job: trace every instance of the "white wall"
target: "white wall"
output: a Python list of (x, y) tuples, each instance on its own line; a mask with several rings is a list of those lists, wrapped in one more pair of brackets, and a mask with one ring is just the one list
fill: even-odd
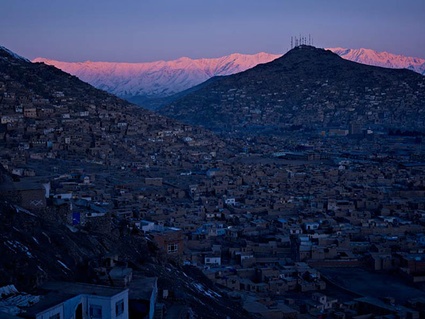
[[(59, 312), (61, 319), (73, 319), (75, 315), (75, 312), (79, 304), (82, 303), (83, 317), (89, 319), (90, 317), (90, 305), (102, 306), (102, 319), (129, 319), (128, 296), (128, 290), (126, 290), (112, 297), (92, 295), (85, 295), (83, 294), (69, 299), (62, 303), (37, 314), (36, 319), (48, 319)], [(121, 300), (124, 300), (124, 312), (120, 315), (116, 317), (116, 303)]]
[(64, 318), (63, 304), (62, 303), (58, 305), (57, 305), (46, 310), (36, 315), (36, 319), (50, 319), (51, 316), (53, 316), (58, 313), (60, 314), (60, 318)]

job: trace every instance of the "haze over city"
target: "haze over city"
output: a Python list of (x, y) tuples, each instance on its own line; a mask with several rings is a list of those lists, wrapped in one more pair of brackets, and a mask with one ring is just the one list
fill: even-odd
[(354, 1), (316, 1), (312, 0), (292, 1), (270, 0), (265, 1), (247, 0), (226, 1), (222, 0), (208, 1), (182, 0), (139, 1), (133, 0), (117, 1), (26, 1), (4, 0), (0, 2), (0, 39), (2, 45), (30, 59), (43, 57), (65, 61), (90, 61), (142, 62), (175, 59), (184, 56), (195, 58), (218, 57), (236, 52), (250, 54), (261, 52), (284, 54), (290, 47), (290, 37), (311, 34), (317, 47), (365, 48), (423, 58), (425, 54), (425, 41), (423, 35), (425, 28), (425, 2), (421, 0), (400, 1), (396, 0)]

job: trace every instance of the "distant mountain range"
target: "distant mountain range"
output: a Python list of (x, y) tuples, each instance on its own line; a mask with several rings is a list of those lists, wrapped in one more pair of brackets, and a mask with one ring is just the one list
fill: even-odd
[(369, 49), (363, 49), (365, 48), (358, 49), (330, 48), (330, 50), (345, 59), (356, 62), (364, 64), (383, 67), (390, 68), (400, 69), (404, 68), (409, 69), (425, 76), (425, 59), (412, 57), (408, 57), (401, 55), (392, 54), (387, 52), (379, 52)]
[[(79, 78), (84, 81), (96, 87), (140, 105), (150, 108), (157, 108), (156, 99), (163, 99), (164, 103), (159, 104), (166, 104), (170, 101), (169, 97), (199, 84), (213, 77), (234, 74), (251, 68), (259, 64), (269, 62), (281, 56), (262, 52), (254, 55), (234, 54), (218, 58), (204, 59), (192, 59), (185, 57), (171, 61), (160, 61), (144, 63), (86, 62), (64, 62), (40, 58), (36, 58), (32, 62), (43, 62), (56, 67)], [(425, 74), (425, 59), (408, 57), (365, 49), (355, 49), (331, 48), (330, 50), (346, 59), (365, 64), (394, 68), (407, 68), (421, 74)]]
[(192, 59), (184, 57), (171, 61), (161, 61), (141, 63), (85, 62), (64, 62), (39, 58), (33, 60), (33, 62), (43, 62), (56, 67), (79, 78), (84, 81), (98, 88), (126, 99), (133, 98), (138, 96), (146, 98), (164, 98), (193, 87), (215, 76), (227, 75), (237, 73), (253, 67), (270, 61), (280, 56), (266, 53), (260, 53), (253, 55), (236, 54), (219, 58), (207, 59)]
[(425, 77), (406, 69), (392, 69), (366, 65), (346, 60), (329, 50), (320, 49), (309, 46), (298, 46), (274, 61), (257, 66), (244, 72), (216, 79), (159, 110), (163, 114), (189, 124), (204, 126), (215, 131), (226, 132), (277, 132), (290, 130), (325, 131), (335, 128), (347, 130), (353, 125), (358, 128), (409, 129), (424, 130), (425, 116), (423, 112), (425, 96)]

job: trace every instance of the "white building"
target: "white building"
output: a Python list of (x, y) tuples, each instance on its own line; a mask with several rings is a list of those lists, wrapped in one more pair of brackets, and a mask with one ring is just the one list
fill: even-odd
[(204, 264), (207, 265), (212, 265), (217, 266), (221, 265), (221, 258), (220, 256), (216, 256), (206, 255), (204, 259)]
[(81, 283), (53, 282), (41, 286), (50, 293), (41, 297), (41, 301), (26, 310), (25, 316), (29, 318), (42, 319), (72, 319), (77, 318), (86, 319), (125, 319), (129, 318), (128, 293), (128, 289), (88, 284)]

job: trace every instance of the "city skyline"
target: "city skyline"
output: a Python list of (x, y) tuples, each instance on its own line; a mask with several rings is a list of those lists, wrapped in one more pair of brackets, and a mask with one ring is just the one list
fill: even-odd
[(37, 2), (4, 0), (0, 5), (0, 44), (21, 55), (30, 59), (41, 57), (66, 61), (84, 61), (145, 62), (161, 60), (172, 60), (184, 56), (192, 58), (205, 58), (218, 57), (237, 52), (247, 54), (262, 52), (282, 54), (289, 50), (291, 36), (310, 35), (314, 38), (314, 45), (320, 47), (366, 48), (421, 58), (425, 58), (425, 42), (423, 38), (425, 2), (420, 0), (410, 0), (402, 3), (395, 0), (358, 1), (349, 3), (333, 0), (324, 2), (308, 0), (296, 1), (285, 1), (269, 0), (262, 2), (251, 0), (235, 0), (229, 3), (222, 0), (200, 2), (187, 0), (177, 2), (168, 0), (154, 1), (144, 1), (128, 0), (120, 2), (94, 0), (89, 2), (78, 0), (70, 2), (52, 2), (43, 0)]

